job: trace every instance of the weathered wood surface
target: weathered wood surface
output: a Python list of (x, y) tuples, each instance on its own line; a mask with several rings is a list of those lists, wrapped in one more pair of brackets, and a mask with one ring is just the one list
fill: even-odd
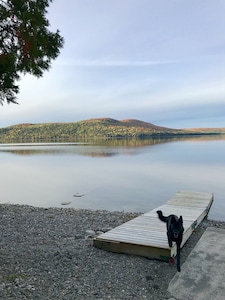
[(169, 249), (166, 231), (166, 224), (158, 219), (157, 210), (162, 210), (164, 215), (175, 214), (178, 216), (182, 215), (184, 223), (184, 230), (182, 247), (191, 235), (194, 229), (198, 226), (208, 213), (213, 201), (213, 193), (187, 192), (177, 192), (166, 204), (131, 220), (105, 233), (100, 235), (94, 239), (94, 246), (105, 250), (119, 253), (123, 253), (143, 256), (154, 259), (168, 260), (172, 256), (176, 256), (176, 245), (174, 244), (172, 248)]

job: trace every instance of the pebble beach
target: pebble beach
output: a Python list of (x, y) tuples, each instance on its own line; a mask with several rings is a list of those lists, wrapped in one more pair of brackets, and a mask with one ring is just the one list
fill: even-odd
[[(147, 299), (169, 299), (167, 288), (170, 281), (176, 272), (176, 267), (166, 262), (151, 260), (144, 257), (114, 253), (109, 252), (93, 247), (93, 237), (100, 233), (105, 232), (139, 215), (135, 213), (100, 211), (66, 208), (39, 208), (28, 206), (1, 204), (0, 209), (0, 265), (0, 299), (38, 299), (42, 300), (97, 299), (128, 299), (142, 300)], [(183, 263), (207, 227), (212, 226), (225, 228), (225, 223), (205, 219), (194, 232), (183, 248), (181, 254), (181, 272)]]

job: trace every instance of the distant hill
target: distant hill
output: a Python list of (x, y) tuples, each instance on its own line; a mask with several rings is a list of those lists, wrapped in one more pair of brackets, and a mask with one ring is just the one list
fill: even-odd
[(186, 135), (211, 134), (225, 134), (225, 128), (221, 129), (205, 129), (207, 128), (199, 129), (173, 129), (159, 126), (142, 121), (133, 119), (119, 120), (108, 118), (97, 118), (77, 122), (63, 123), (24, 124), (14, 125), (0, 129), (0, 140), (9, 141), (28, 141), (32, 142), (37, 141), (70, 141), (78, 139), (116, 138), (144, 138)]

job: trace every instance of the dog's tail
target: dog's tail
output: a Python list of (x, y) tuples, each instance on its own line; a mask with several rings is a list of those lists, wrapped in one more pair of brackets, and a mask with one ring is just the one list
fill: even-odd
[(167, 222), (168, 217), (165, 217), (160, 209), (159, 211), (158, 209), (157, 213), (160, 220), (164, 222)]

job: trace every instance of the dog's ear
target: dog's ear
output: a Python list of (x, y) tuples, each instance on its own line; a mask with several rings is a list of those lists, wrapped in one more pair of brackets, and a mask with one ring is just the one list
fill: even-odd
[(181, 215), (179, 219), (180, 223), (184, 224), (183, 223), (183, 219)]

